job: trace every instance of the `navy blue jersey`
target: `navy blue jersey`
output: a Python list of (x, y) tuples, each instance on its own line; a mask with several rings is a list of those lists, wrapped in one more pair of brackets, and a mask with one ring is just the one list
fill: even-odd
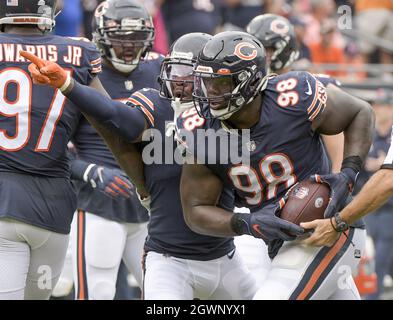
[[(134, 223), (148, 221), (148, 214), (135, 195), (128, 199), (114, 200), (107, 197), (101, 192), (93, 188), (87, 183), (78, 183), (78, 209), (93, 213), (114, 221)], [(157, 78), (160, 71), (160, 67), (163, 57), (155, 53), (150, 53), (147, 59), (141, 62), (138, 66), (131, 74), (127, 75), (117, 72), (112, 68), (104, 64), (102, 73), (99, 77), (101, 82), (111, 98), (125, 102), (132, 93), (145, 87), (158, 88)], [(112, 153), (109, 149), (104, 141), (86, 119), (82, 118), (78, 129), (74, 137), (73, 141), (77, 151), (77, 158), (87, 162), (93, 163), (110, 168), (120, 168)]]
[(59, 90), (55, 90), (51, 87), (33, 84), (27, 70), (29, 62), (19, 55), (19, 50), (25, 50), (35, 54), (44, 59), (57, 62), (63, 67), (68, 69), (76, 80), (83, 84), (89, 84), (95, 73), (99, 72), (101, 68), (100, 54), (92, 43), (78, 40), (51, 35), (24, 36), (11, 34), (0, 34), (0, 89), (3, 94), (0, 105), (0, 171), (17, 172), (52, 177), (69, 177), (69, 165), (66, 153), (66, 146), (79, 120), (80, 114), (66, 99)]
[(91, 42), (51, 35), (18, 35), (0, 33), (0, 89), (2, 93), (0, 100), (0, 197), (1, 200), (0, 217), (9, 217), (60, 233), (68, 233), (73, 213), (76, 208), (76, 194), (69, 180), (69, 160), (67, 156), (67, 145), (80, 120), (80, 113), (59, 91), (47, 86), (33, 84), (28, 71), (29, 62), (19, 55), (20, 50), (28, 51), (46, 60), (56, 62), (68, 70), (77, 81), (86, 85), (90, 84), (94, 76), (101, 71), (101, 57), (95, 46)]
[(262, 102), (259, 122), (250, 129), (250, 137), (248, 142), (241, 141), (242, 136), (234, 132), (230, 133), (229, 128), (221, 120), (200, 118), (195, 112), (183, 113), (178, 119), (179, 136), (192, 129), (193, 137), (197, 136), (198, 129), (212, 129), (224, 137), (228, 136), (228, 141), (235, 141), (229, 146), (235, 145), (237, 151), (244, 156), (237, 164), (229, 157), (222, 159), (223, 155), (229, 155), (228, 151), (223, 149), (225, 145), (217, 143), (217, 148), (208, 150), (209, 139), (200, 140), (193, 144), (193, 139), (186, 141), (190, 150), (199, 160), (204, 162), (223, 181), (224, 185), (231, 186), (236, 189), (237, 205), (248, 207), (252, 211), (258, 210), (263, 205), (271, 202), (283, 196), (288, 189), (297, 182), (308, 179), (310, 175), (317, 173), (324, 174), (329, 172), (328, 160), (319, 136), (312, 129), (310, 122), (324, 110), (327, 98), (325, 87), (314, 77), (310, 74), (305, 72), (290, 72), (285, 74), (270, 78), (266, 89), (262, 95)]
[[(144, 89), (132, 95), (128, 103), (138, 108), (146, 118), (152, 131), (146, 136), (149, 140), (141, 143), (145, 165), (144, 172), (148, 189), (151, 196), (151, 215), (148, 229), (149, 235), (146, 244), (146, 251), (151, 250), (181, 258), (199, 260), (209, 260), (219, 258), (234, 249), (233, 238), (220, 238), (201, 235), (194, 232), (187, 226), (184, 220), (180, 197), (180, 187), (181, 165), (176, 161), (170, 161), (174, 158), (175, 150), (179, 151), (172, 135), (166, 135), (167, 124), (173, 120), (174, 112), (168, 100), (160, 97), (158, 90)], [(228, 191), (221, 198), (220, 205), (229, 210), (233, 210), (233, 195)], [(155, 140), (157, 148), (153, 150), (151, 140)]]

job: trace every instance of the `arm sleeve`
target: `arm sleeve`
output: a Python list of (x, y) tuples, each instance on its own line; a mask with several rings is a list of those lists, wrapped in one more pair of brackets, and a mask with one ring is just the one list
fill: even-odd
[(302, 105), (303, 109), (306, 113), (307, 120), (311, 122), (321, 113), (323, 112), (326, 106), (327, 98), (327, 94), (325, 86), (316, 78), (308, 72), (302, 72), (302, 74), (300, 77), (300, 94), (302, 98)]
[(71, 172), (71, 178), (72, 180), (85, 181), (84, 179), (84, 175), (89, 166), (95, 165), (79, 159), (73, 159), (71, 162), (70, 170)]
[(101, 94), (94, 89), (80, 84), (75, 80), (73, 87), (69, 92), (65, 94), (70, 101), (82, 112), (94, 118), (99, 122), (118, 135), (124, 140), (128, 142), (133, 142), (141, 135), (145, 128), (145, 119), (143, 115), (134, 105), (126, 104), (111, 99)]

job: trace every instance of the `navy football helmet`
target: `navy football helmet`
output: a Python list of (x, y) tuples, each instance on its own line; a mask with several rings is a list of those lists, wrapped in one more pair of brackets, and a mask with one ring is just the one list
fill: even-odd
[(252, 102), (259, 93), (266, 88), (267, 82), (266, 54), (263, 46), (258, 39), (248, 33), (236, 31), (230, 31), (217, 34), (212, 39), (208, 41), (199, 55), (194, 70), (194, 90), (193, 95), (195, 106), (200, 116), (207, 118), (211, 117), (223, 120), (227, 119), (235, 112), (244, 106)]
[(136, 68), (142, 58), (144, 58), (152, 47), (155, 35), (155, 31), (152, 18), (143, 5), (137, 0), (108, 0), (100, 4), (96, 9), (92, 24), (93, 30), (93, 40), (104, 56), (107, 59), (111, 62), (114, 68), (123, 73), (130, 73)]
[(212, 37), (211, 35), (204, 33), (189, 33), (179, 38), (173, 43), (167, 56), (163, 61), (159, 78), (160, 87), (160, 96), (174, 101), (178, 98), (181, 103), (192, 102), (192, 95), (194, 79), (193, 69), (198, 56), (203, 47)]
[(291, 23), (284, 17), (272, 14), (264, 14), (256, 17), (248, 24), (246, 28), (247, 32), (255, 36), (263, 45), (267, 51), (271, 50), (272, 51), (270, 59), (270, 68), (271, 72), (277, 72), (284, 68), (289, 67), (298, 58), (299, 54), (295, 32)]
[(3, 30), (4, 25), (35, 25), (43, 32), (51, 31), (55, 25), (55, 15), (58, 0), (38, 0), (34, 1), (30, 0), (4, 0), (0, 6), (0, 25)]

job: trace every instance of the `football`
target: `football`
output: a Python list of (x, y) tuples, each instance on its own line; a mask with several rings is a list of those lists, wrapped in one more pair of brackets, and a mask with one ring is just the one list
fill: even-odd
[(317, 219), (324, 219), (324, 212), (328, 204), (330, 195), (330, 189), (327, 185), (306, 180), (298, 183), (289, 190), (288, 197), (285, 205), (281, 212), (280, 217), (285, 220), (292, 222), (298, 225), (302, 222), (308, 222)]

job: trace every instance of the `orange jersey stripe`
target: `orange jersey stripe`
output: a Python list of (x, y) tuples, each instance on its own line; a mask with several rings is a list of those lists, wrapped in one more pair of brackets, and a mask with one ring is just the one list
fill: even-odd
[(309, 118), (310, 121), (314, 120), (314, 118), (318, 115), (320, 111), (323, 106), (324, 105), (320, 102), (319, 106), (318, 107)]
[(154, 105), (151, 100), (141, 93), (139, 92), (135, 92), (133, 95), (139, 98), (147, 104), (153, 111), (155, 110)]
[(128, 98), (127, 100), (137, 106), (139, 106), (141, 111), (147, 116), (149, 120), (153, 127), (154, 125), (154, 118), (150, 111), (140, 102), (132, 98)]
[(82, 211), (78, 211), (78, 237), (77, 252), (78, 250), (77, 258), (78, 280), (78, 297), (76, 297), (80, 300), (85, 300), (86, 298), (84, 283), (85, 283), (84, 277), (83, 264), (83, 251), (84, 225), (84, 212)]

